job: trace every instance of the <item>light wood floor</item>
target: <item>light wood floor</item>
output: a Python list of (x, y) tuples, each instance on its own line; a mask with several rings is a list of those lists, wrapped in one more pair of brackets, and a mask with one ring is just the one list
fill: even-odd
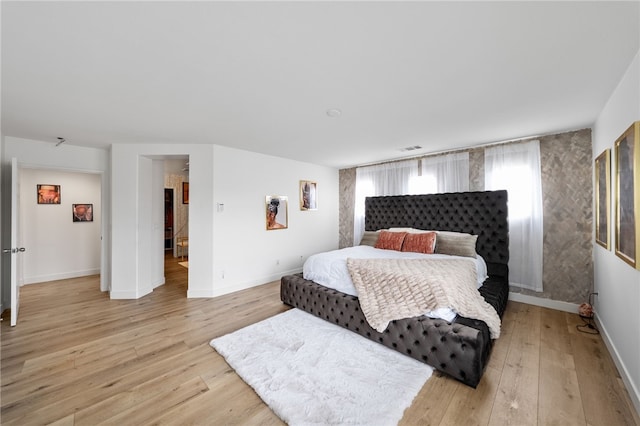
[[(186, 271), (172, 259), (166, 269), (167, 283), (144, 298), (134, 301), (115, 301), (99, 291), (99, 277), (79, 278), (23, 287), (19, 325), (11, 329), (6, 318), (1, 325), (1, 421), (3, 425), (25, 425), (54, 423), (58, 425), (95, 425), (101, 423), (125, 425), (160, 424), (283, 424), (207, 343), (212, 339), (286, 310), (279, 298), (279, 283), (275, 282), (215, 299), (186, 299)], [(502, 336), (495, 345), (489, 365), (478, 388), (474, 390), (437, 373), (428, 381), (405, 414), (402, 425), (640, 425), (639, 418), (631, 406), (618, 374), (600, 337), (577, 333), (575, 326), (581, 321), (577, 316), (517, 303), (510, 303), (505, 315)]]

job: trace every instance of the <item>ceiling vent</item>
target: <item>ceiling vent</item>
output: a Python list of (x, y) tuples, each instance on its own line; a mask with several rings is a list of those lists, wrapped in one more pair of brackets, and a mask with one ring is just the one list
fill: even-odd
[(402, 152), (412, 151), (422, 149), (422, 147), (418, 145), (414, 145), (416, 146), (413, 146), (402, 148), (399, 150)]

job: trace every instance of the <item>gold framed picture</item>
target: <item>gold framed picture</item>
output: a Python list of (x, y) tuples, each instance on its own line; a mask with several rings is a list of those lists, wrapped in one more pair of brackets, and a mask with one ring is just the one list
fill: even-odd
[(266, 229), (271, 230), (288, 229), (288, 196), (266, 196), (266, 200), (265, 204), (266, 208)]
[(636, 121), (615, 141), (615, 163), (616, 167), (615, 176), (615, 216), (616, 220), (615, 233), (615, 252), (617, 256), (636, 269), (640, 269), (640, 131), (640, 121)]
[(609, 229), (610, 221), (610, 165), (611, 149), (605, 149), (595, 160), (595, 239), (597, 243), (607, 249), (610, 249), (610, 233)]
[(304, 211), (308, 211), (317, 210), (317, 182), (306, 180), (300, 180), (300, 210)]

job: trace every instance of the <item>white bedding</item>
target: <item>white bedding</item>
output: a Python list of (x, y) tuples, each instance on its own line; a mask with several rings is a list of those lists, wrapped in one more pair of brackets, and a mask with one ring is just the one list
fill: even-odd
[[(462, 257), (437, 254), (427, 254), (380, 249), (362, 245), (316, 254), (309, 257), (303, 265), (303, 275), (305, 279), (310, 280), (322, 285), (350, 295), (357, 296), (357, 292), (351, 279), (347, 266), (347, 258), (359, 259), (394, 258), (406, 259), (429, 258), (454, 258), (465, 259), (476, 264), (478, 289), (487, 278), (487, 269), (485, 261), (478, 255), (476, 259), (468, 257)], [(435, 318), (441, 318), (451, 322), (457, 314), (449, 308), (444, 308), (433, 311), (426, 312), (425, 315)]]

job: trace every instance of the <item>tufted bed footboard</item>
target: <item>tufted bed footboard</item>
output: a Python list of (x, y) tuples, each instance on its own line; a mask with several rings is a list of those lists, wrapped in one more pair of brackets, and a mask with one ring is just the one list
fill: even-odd
[[(379, 333), (368, 324), (360, 308), (358, 298), (323, 286), (303, 278), (301, 274), (285, 276), (281, 279), (281, 300), (286, 304), (300, 309), (343, 327), (429, 365), (474, 388), (478, 385), (487, 362), (492, 344), (487, 325), (481, 321), (458, 317), (452, 323), (439, 319), (434, 319), (424, 316), (392, 321), (383, 333)], [(498, 303), (498, 313), (502, 316), (508, 293), (508, 286), (495, 283), (483, 286), (486, 299), (492, 304)]]

